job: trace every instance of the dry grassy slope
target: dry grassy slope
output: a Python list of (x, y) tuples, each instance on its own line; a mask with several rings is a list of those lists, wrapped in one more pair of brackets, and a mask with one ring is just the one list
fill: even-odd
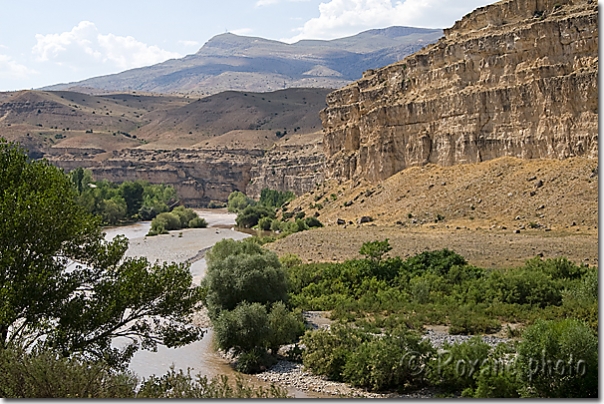
[[(32, 150), (57, 153), (62, 149), (96, 149), (108, 152), (96, 156), (101, 159), (110, 156), (114, 150), (136, 147), (147, 149), (204, 148), (267, 148), (280, 139), (274, 134), (286, 128), (292, 135), (298, 126), (301, 133), (311, 133), (321, 127), (318, 111), (325, 106), (325, 96), (331, 90), (321, 89), (290, 89), (273, 93), (224, 93), (201, 99), (185, 97), (133, 94), (108, 94), (96, 96), (66, 91), (56, 92), (25, 91), (13, 93), (0, 93), (0, 136), (23, 143)], [(213, 139), (211, 144), (205, 145), (208, 140), (222, 135), (226, 137)], [(133, 136), (122, 135), (118, 132), (124, 132)]]
[[(136, 132), (142, 139), (153, 142), (169, 137), (177, 139), (181, 146), (188, 146), (236, 130), (267, 130), (273, 132), (287, 130), (293, 134), (294, 128), (300, 127), (303, 133), (313, 132), (322, 126), (317, 112), (326, 106), (325, 99), (330, 90), (324, 89), (290, 89), (269, 93), (251, 93), (230, 91), (199, 99), (178, 109), (167, 111), (158, 111), (148, 116), (151, 122)], [(193, 143), (183, 144), (184, 139)]]
[[(476, 164), (465, 164), (448, 167), (430, 165), (408, 168), (377, 184), (344, 182), (340, 184), (331, 181), (292, 202), (287, 210), (301, 208), (308, 217), (318, 212), (319, 218), (328, 228), (291, 236), (272, 244), (271, 248), (281, 253), (294, 252), (306, 259), (319, 260), (346, 259), (356, 255), (362, 242), (389, 237), (399, 243), (397, 252), (403, 255), (448, 246), (483, 265), (498, 266), (512, 262), (520, 263), (540, 252), (548, 256), (566, 255), (578, 261), (589, 257), (591, 264), (598, 258), (598, 190), (597, 161), (592, 159), (574, 158), (563, 160), (527, 160), (506, 157)], [(363, 216), (371, 216), (373, 222), (360, 225), (356, 222)], [(346, 220), (347, 226), (338, 226), (335, 221), (339, 218)], [(309, 208), (321, 202), (323, 209)], [(435, 224), (438, 214), (445, 218)]]

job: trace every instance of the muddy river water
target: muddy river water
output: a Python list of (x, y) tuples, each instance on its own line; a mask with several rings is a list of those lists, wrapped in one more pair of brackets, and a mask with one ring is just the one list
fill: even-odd
[[(196, 212), (208, 222), (208, 229), (184, 229), (180, 231), (173, 231), (169, 234), (150, 237), (145, 237), (150, 227), (150, 222), (142, 222), (127, 226), (105, 229), (106, 239), (110, 240), (120, 233), (129, 239), (129, 246), (126, 256), (143, 256), (152, 261), (182, 262), (189, 261), (201, 251), (209, 248), (222, 239), (229, 238), (239, 240), (250, 236), (232, 229), (235, 224), (235, 215), (222, 210), (200, 210)], [(161, 346), (154, 352), (140, 350), (134, 356), (129, 367), (141, 378), (147, 378), (154, 374), (159, 376), (165, 374), (172, 364), (176, 370), (190, 368), (193, 375), (200, 373), (210, 378), (221, 374), (228, 375), (231, 380), (237, 375), (241, 375), (252, 385), (268, 387), (268, 383), (264, 382), (253, 376), (242, 375), (232, 369), (226, 360), (217, 354), (213, 348), (211, 329), (207, 329), (203, 339), (180, 348), (169, 348)], [(206, 264), (205, 259), (201, 258), (191, 263), (190, 269), (193, 276), (193, 283), (198, 284), (205, 274)], [(288, 387), (289, 394), (299, 398), (308, 397), (327, 397), (321, 394), (301, 391)], [(114, 342), (114, 346), (122, 346), (129, 340), (116, 338)]]

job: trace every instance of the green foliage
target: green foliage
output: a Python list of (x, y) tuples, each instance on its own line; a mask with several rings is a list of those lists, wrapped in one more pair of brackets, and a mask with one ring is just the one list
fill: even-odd
[(235, 354), (239, 354), (243, 352), (250, 352), (257, 347), (264, 348), (268, 348), (268, 342), (271, 332), (268, 315), (265, 306), (259, 303), (248, 303), (244, 301), (239, 304), (232, 310), (222, 310), (219, 316), (213, 322), (216, 340), (219, 348), (226, 351), (233, 349)]
[(305, 223), (308, 228), (321, 227), (323, 227), (323, 224), (315, 217), (308, 217), (305, 219)]
[(71, 358), (63, 357), (52, 351), (36, 349), (32, 352), (25, 352), (22, 348), (12, 346), (0, 350), (0, 397), (9, 398), (133, 398), (137, 380), (133, 375), (125, 372), (114, 372), (107, 364), (97, 361), (93, 362), (77, 356)]
[(239, 191), (234, 191), (229, 195), (227, 204), (227, 208), (228, 212), (234, 213), (238, 213), (244, 210), (246, 207), (255, 205), (255, 201), (253, 199), (249, 198), (243, 193)]
[(245, 228), (250, 228), (256, 226), (261, 218), (266, 217), (273, 219), (275, 218), (275, 214), (274, 209), (265, 207), (261, 205), (255, 206), (248, 206), (242, 210), (240, 210), (236, 218), (236, 222), (237, 226)]
[(366, 258), (377, 262), (381, 261), (383, 257), (386, 253), (392, 249), (387, 238), (383, 241), (366, 242), (362, 245), (359, 251), (360, 254), (365, 256)]
[(160, 234), (166, 234), (172, 230), (179, 230), (183, 228), (203, 228), (207, 227), (207, 222), (202, 218), (198, 217), (197, 213), (191, 209), (179, 206), (172, 210), (172, 212), (164, 212), (159, 214), (152, 220), (151, 227), (147, 235), (152, 236)]
[(476, 380), (480, 372), (481, 365), (486, 362), (489, 356), (490, 347), (479, 337), (474, 337), (465, 342), (451, 345), (447, 343), (443, 344), (442, 349), (436, 360), (429, 362), (429, 377), (432, 384), (438, 386), (446, 391), (459, 393), (468, 388), (472, 389), (476, 387)]
[(168, 206), (174, 204), (177, 199), (175, 190), (171, 186), (151, 184), (145, 181), (127, 181), (119, 185), (105, 180), (101, 181), (94, 181), (90, 170), (78, 168), (68, 174), (77, 192), (79, 203), (90, 213), (101, 216), (104, 224), (114, 225), (133, 220), (151, 220), (159, 213), (168, 211)]
[[(106, 243), (101, 232), (99, 219), (90, 214), (78, 202), (77, 188), (61, 170), (43, 161), (29, 161), (24, 151), (15, 145), (0, 141), (0, 232), (0, 350), (12, 344), (34, 348), (42, 346), (52, 347), (65, 355), (80, 353), (86, 358), (102, 358), (113, 366), (124, 365), (139, 346), (152, 350), (159, 342), (168, 346), (180, 346), (202, 337), (202, 330), (191, 325), (191, 317), (201, 299), (201, 288), (191, 286), (192, 277), (186, 264), (153, 265), (143, 258), (123, 258), (129, 244), (123, 236)], [(118, 335), (139, 338), (124, 350), (111, 348), (111, 339)], [(73, 268), (67, 268), (71, 259), (79, 264)], [(160, 316), (166, 320), (162, 323), (154, 321)]]
[(403, 328), (400, 328), (382, 336), (374, 336), (363, 342), (350, 354), (343, 368), (343, 379), (354, 386), (363, 387), (373, 391), (382, 391), (390, 389), (402, 389), (406, 386), (411, 385), (419, 386), (424, 383), (422, 372), (418, 371), (425, 367), (431, 355), (434, 351), (428, 342), (420, 342), (420, 338), (416, 333), (411, 333)]
[(258, 227), (262, 230), (263, 230), (267, 231), (271, 229), (271, 226), (274, 219), (273, 219), (269, 217), (262, 217), (258, 222)]
[(503, 303), (539, 305), (541, 307), (545, 307), (549, 305), (557, 305), (561, 304), (562, 297), (560, 284), (543, 272), (527, 269), (519, 270), (493, 271), (486, 283), (489, 298)]
[(266, 188), (263, 188), (261, 192), (259, 203), (266, 207), (273, 208), (281, 208), (285, 203), (295, 199), (295, 194), (290, 191), (283, 192)]
[(262, 249), (259, 245), (244, 241), (235, 241), (231, 239), (225, 239), (215, 244), (211, 251), (206, 256), (208, 265), (206, 275), (202, 282), (207, 291), (206, 301), (209, 313), (211, 319), (216, 319), (222, 310), (234, 310), (238, 304), (244, 301), (251, 303), (258, 303), (265, 305), (279, 301), (287, 301), (287, 277), (275, 253)]
[(288, 311), (284, 303), (282, 302), (276, 302), (273, 306), (268, 316), (269, 325), (271, 330), (268, 346), (273, 354), (276, 354), (280, 346), (294, 342), (304, 333), (305, 329), (304, 323), (301, 315), (296, 316), (294, 313)]
[(598, 338), (590, 328), (583, 322), (573, 319), (567, 319), (558, 321), (549, 321), (539, 320), (533, 325), (527, 328), (523, 335), (523, 340), (518, 349), (518, 362), (521, 378), (526, 385), (523, 391), (523, 395), (554, 398), (559, 397), (598, 397)]
[(188, 399), (211, 398), (289, 398), (285, 389), (271, 384), (270, 388), (265, 388), (261, 387), (255, 388), (251, 386), (240, 377), (237, 377), (234, 386), (229, 381), (228, 377), (224, 375), (215, 377), (210, 380), (205, 376), (198, 375), (193, 379), (189, 368), (186, 373), (181, 369), (177, 372), (172, 367), (168, 373), (160, 377), (153, 375), (148, 380), (144, 380), (136, 394), (136, 398), (190, 398)]

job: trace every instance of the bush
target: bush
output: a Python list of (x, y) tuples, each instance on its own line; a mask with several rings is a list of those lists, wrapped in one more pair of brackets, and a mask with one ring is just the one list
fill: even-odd
[(290, 191), (283, 192), (266, 188), (261, 190), (261, 193), (259, 203), (267, 207), (276, 208), (280, 208), (286, 203), (294, 199), (295, 199), (295, 194)]
[(259, 303), (252, 303), (242, 302), (237, 307), (232, 310), (223, 310), (217, 319), (213, 322), (216, 340), (219, 348), (226, 351), (233, 349), (236, 355), (244, 352), (250, 352), (257, 348), (268, 348), (268, 343), (271, 332), (268, 315), (265, 306)]
[(562, 300), (561, 287), (559, 283), (551, 279), (551, 277), (540, 271), (533, 271), (526, 269), (521, 270), (493, 271), (488, 278), (486, 283), (487, 295), (489, 299), (511, 304), (528, 304), (537, 305), (543, 307), (550, 305), (560, 305)]
[(340, 381), (344, 380), (342, 372), (350, 355), (367, 337), (361, 332), (342, 325), (333, 325), (330, 330), (325, 330), (307, 331), (302, 338), (302, 343), (307, 347), (303, 354), (303, 363), (305, 367), (311, 370), (314, 374), (327, 376), (331, 380)]
[(323, 227), (323, 224), (315, 217), (309, 217), (305, 219), (306, 226), (309, 228), (322, 227)]
[(155, 218), (153, 220), (151, 224), (151, 230), (162, 234), (159, 230), (163, 229), (164, 232), (172, 230), (177, 230), (181, 229), (181, 222), (179, 216), (169, 212), (165, 212), (160, 214)]
[(227, 208), (228, 212), (234, 213), (238, 213), (245, 209), (246, 207), (255, 205), (255, 201), (253, 199), (249, 198), (243, 193), (239, 191), (234, 191), (229, 195), (227, 204)]
[(114, 371), (108, 365), (101, 362), (92, 362), (76, 357), (68, 358), (48, 350), (35, 349), (31, 352), (27, 352), (15, 347), (0, 349), (0, 397), (9, 398), (133, 398), (137, 380), (132, 374)]
[(548, 321), (540, 320), (525, 330), (522, 341), (518, 350), (518, 364), (521, 378), (526, 386), (522, 391), (523, 395), (554, 398), (584, 397), (582, 398), (598, 397), (598, 338), (585, 323), (574, 319), (567, 319), (558, 321)]
[(269, 217), (262, 217), (258, 222), (258, 227), (262, 230), (263, 230), (267, 231), (271, 229), (271, 226), (274, 219), (273, 219)]
[(207, 222), (204, 218), (196, 217), (189, 221), (188, 226), (190, 228), (206, 228), (208, 224)]
[(246, 228), (250, 228), (257, 225), (259, 220), (264, 217), (275, 218), (275, 213), (273, 209), (262, 206), (248, 206), (240, 212), (236, 218), (236, 222), (237, 226)]
[(171, 213), (179, 218), (180, 224), (180, 228), (187, 228), (190, 221), (198, 217), (198, 216), (193, 210), (189, 208), (185, 208), (184, 206), (179, 206), (174, 208)]
[(426, 364), (433, 350), (428, 342), (420, 342), (420, 337), (403, 329), (399, 329), (383, 336), (374, 336), (369, 340), (360, 344), (349, 356), (343, 369), (343, 379), (355, 386), (367, 388), (373, 391), (382, 391), (388, 389), (401, 389), (405, 386), (412, 385), (417, 387), (423, 383), (423, 376), (421, 370)]
[(433, 384), (442, 388), (447, 392), (456, 393), (460, 393), (466, 389), (474, 389), (476, 386), (476, 379), (480, 371), (480, 366), (487, 361), (490, 349), (490, 346), (483, 341), (480, 337), (476, 336), (465, 342), (451, 345), (447, 343), (444, 344), (436, 360), (430, 362), (429, 378)]
[(301, 315), (297, 316), (293, 313), (289, 312), (283, 302), (276, 302), (273, 306), (271, 311), (268, 317), (271, 334), (269, 340), (269, 347), (272, 353), (276, 354), (281, 345), (289, 344), (295, 341), (304, 333), (305, 329), (304, 323)]
[(250, 242), (225, 239), (215, 244), (211, 251), (206, 255), (207, 263), (207, 273), (201, 284), (207, 289), (206, 304), (211, 319), (216, 319), (222, 310), (233, 310), (240, 302), (257, 303), (265, 305), (279, 301), (287, 301), (287, 279), (276, 254)]
[(208, 204), (207, 207), (211, 209), (214, 209), (227, 207), (227, 203), (226, 202), (218, 201), (211, 200)]

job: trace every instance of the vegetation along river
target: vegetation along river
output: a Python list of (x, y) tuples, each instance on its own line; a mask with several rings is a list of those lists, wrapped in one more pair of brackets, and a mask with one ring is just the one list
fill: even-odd
[[(150, 227), (150, 222), (142, 222), (131, 225), (105, 229), (106, 239), (110, 240), (121, 234), (129, 238), (129, 247), (125, 256), (136, 257), (145, 257), (152, 262), (157, 260), (161, 262), (191, 262), (190, 270), (195, 284), (199, 284), (205, 273), (206, 263), (200, 252), (209, 249), (217, 242), (228, 237), (238, 241), (251, 235), (233, 230), (236, 215), (228, 213), (222, 209), (217, 210), (196, 210), (200, 217), (205, 218), (209, 226), (204, 229), (185, 229), (178, 231), (172, 231), (167, 235), (145, 237)], [(173, 364), (176, 370), (191, 368), (193, 376), (199, 373), (210, 378), (219, 375), (225, 375), (234, 380), (236, 375), (240, 375), (252, 385), (268, 387), (269, 384), (255, 377), (240, 374), (230, 367), (227, 361), (214, 350), (212, 343), (212, 329), (208, 329), (202, 340), (180, 348), (169, 348), (160, 345), (156, 352), (140, 350), (135, 354), (129, 366), (140, 378), (147, 378), (153, 374), (160, 376), (166, 373)], [(326, 397), (321, 394), (301, 391), (288, 387), (288, 393), (296, 397)], [(117, 337), (114, 341), (115, 346), (121, 346), (129, 340)]]

